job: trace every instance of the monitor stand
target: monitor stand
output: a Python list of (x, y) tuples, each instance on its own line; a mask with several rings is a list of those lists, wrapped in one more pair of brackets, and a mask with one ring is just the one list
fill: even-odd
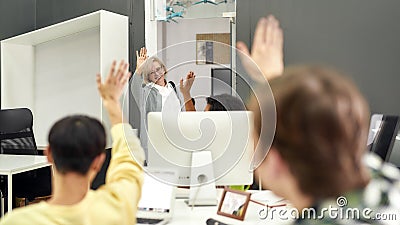
[(4, 200), (5, 196), (3, 196), (3, 194), (1, 190), (0, 191), (0, 218), (3, 218), (4, 216), (4, 209), (5, 205), (4, 204)]
[[(216, 189), (215, 182), (212, 157), (211, 152), (207, 150), (201, 151), (192, 153), (191, 182), (190, 190), (189, 195), (189, 199), (185, 202), (190, 206), (216, 206), (218, 201), (217, 198), (217, 193)], [(207, 182), (211, 180), (214, 182)]]

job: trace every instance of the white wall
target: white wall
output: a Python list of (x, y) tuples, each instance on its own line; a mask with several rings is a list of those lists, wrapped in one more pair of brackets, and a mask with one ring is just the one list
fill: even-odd
[[(158, 56), (162, 58), (169, 70), (167, 77), (168, 80), (173, 80), (178, 87), (180, 77), (185, 78), (188, 71), (193, 71), (196, 75), (196, 80), (192, 88), (192, 96), (203, 96), (207, 97), (211, 95), (211, 67), (222, 67), (220, 66), (211, 64), (203, 65), (196, 65), (196, 34), (207, 33), (230, 33), (230, 24), (229, 19), (225, 18), (199, 19), (185, 19), (177, 18), (178, 23), (170, 22), (171, 23), (159, 22), (158, 27), (158, 32), (162, 39), (159, 51)], [(196, 106), (197, 110), (203, 110), (206, 104), (205, 99), (200, 100), (196, 100)]]
[(99, 69), (100, 65), (100, 44), (99, 27), (40, 44), (35, 47), (35, 64), (34, 101), (34, 124), (36, 141), (39, 146), (47, 143), (46, 138), (52, 124), (57, 120), (67, 115), (81, 112), (95, 117), (101, 119), (100, 110), (101, 104), (98, 94), (95, 80), (95, 76)]

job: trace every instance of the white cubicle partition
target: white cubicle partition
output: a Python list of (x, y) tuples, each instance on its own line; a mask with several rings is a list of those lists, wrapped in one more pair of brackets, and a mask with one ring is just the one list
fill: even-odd
[[(96, 74), (100, 72), (105, 78), (113, 59), (128, 61), (128, 17), (106, 11), (101, 10), (96, 12), (1, 41), (1, 108), (27, 107), (31, 109), (34, 115), (34, 130), (37, 146), (45, 146), (47, 142), (47, 134), (52, 124), (62, 117), (72, 114), (86, 114), (102, 120), (107, 127), (109, 123), (98, 94), (95, 80)], [(127, 99), (124, 103), (124, 114), (128, 115), (128, 102)]]

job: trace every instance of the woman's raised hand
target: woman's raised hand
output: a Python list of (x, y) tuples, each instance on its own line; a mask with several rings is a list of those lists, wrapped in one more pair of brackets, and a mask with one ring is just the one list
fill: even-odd
[(143, 47), (139, 50), (141, 51), (136, 51), (137, 62), (136, 63), (136, 70), (137, 72), (146, 60), (148, 58), (147, 53), (147, 49), (144, 47)]

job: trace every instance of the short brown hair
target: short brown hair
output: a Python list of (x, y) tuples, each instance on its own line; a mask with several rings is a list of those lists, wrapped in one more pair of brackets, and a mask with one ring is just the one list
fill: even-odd
[[(302, 192), (317, 199), (336, 196), (354, 188), (365, 186), (368, 180), (365, 175), (365, 171), (362, 165), (362, 156), (366, 149), (366, 142), (368, 134), (369, 112), (366, 102), (354, 84), (334, 70), (316, 66), (297, 66), (284, 71), (284, 75), (269, 81), (275, 101), (277, 120), (275, 135), (272, 145), (287, 163), (291, 172), (296, 178)], [(255, 112), (256, 127), (259, 126), (259, 132), (271, 127), (260, 127), (261, 119), (260, 112)], [(261, 101), (260, 108), (270, 107), (272, 105)], [(263, 137), (260, 137), (260, 143), (263, 144)]]

